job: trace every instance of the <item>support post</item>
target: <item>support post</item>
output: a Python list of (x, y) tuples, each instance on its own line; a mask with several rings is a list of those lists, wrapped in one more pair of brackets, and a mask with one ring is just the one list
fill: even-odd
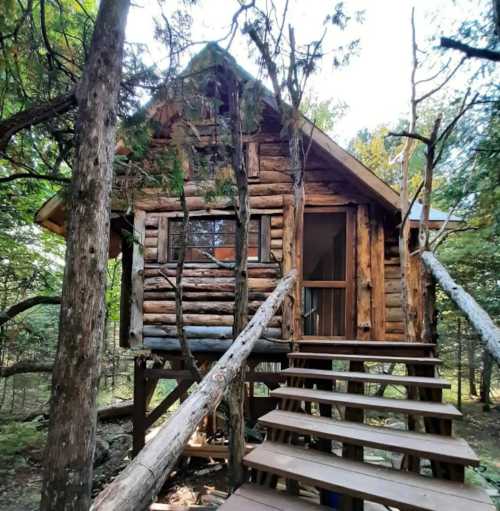
[(142, 355), (134, 358), (134, 397), (133, 420), (133, 456), (134, 458), (145, 445), (146, 425), (146, 380), (145, 376), (146, 360)]

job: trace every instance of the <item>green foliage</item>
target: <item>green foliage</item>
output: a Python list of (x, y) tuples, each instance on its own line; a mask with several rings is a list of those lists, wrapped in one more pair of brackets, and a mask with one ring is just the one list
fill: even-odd
[(31, 422), (13, 423), (8, 423), (0, 427), (0, 458), (5, 463), (18, 454), (25, 452), (33, 448), (39, 448), (43, 441), (45, 435), (40, 429), (40, 424), (36, 420)]
[(326, 132), (331, 132), (339, 121), (346, 115), (349, 107), (344, 101), (337, 102), (332, 98), (325, 100), (320, 100), (317, 96), (309, 95), (303, 99), (301, 106), (301, 112), (307, 117), (320, 129)]

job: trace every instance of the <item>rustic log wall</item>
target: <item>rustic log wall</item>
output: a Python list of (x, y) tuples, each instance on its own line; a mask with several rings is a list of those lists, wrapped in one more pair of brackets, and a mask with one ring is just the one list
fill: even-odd
[[(326, 208), (339, 206), (352, 208), (355, 236), (351, 250), (356, 280), (352, 293), (355, 306), (349, 309), (347, 320), (352, 325), (347, 330), (354, 338), (399, 340), (403, 338), (400, 298), (399, 264), (395, 228), (387, 225), (386, 213), (361, 189), (351, 182), (344, 168), (313, 147), (306, 165), (305, 180), (305, 208), (317, 207)], [(246, 138), (249, 175), (250, 206), (253, 217), (262, 217), (261, 228), (261, 261), (249, 263), (249, 313), (253, 314), (274, 288), (283, 273), (290, 270), (302, 255), (290, 253), (295, 229), (287, 220), (293, 202), (291, 173), (289, 168), (288, 147), (279, 140), (279, 135), (267, 133)], [(143, 290), (142, 315), (145, 345), (157, 348), (163, 341), (170, 346), (175, 345), (175, 298), (172, 284), (175, 274), (175, 263), (168, 262), (168, 231), (169, 219), (182, 216), (181, 206), (178, 200), (159, 188), (143, 188), (135, 197), (134, 206), (137, 211), (144, 211)], [(205, 339), (217, 338), (223, 328), (229, 332), (233, 321), (234, 291), (233, 270), (222, 268), (213, 263), (186, 263), (184, 274), (184, 319), (191, 339), (194, 327), (203, 329), (203, 334), (194, 337)], [(234, 216), (234, 211), (229, 198), (220, 198), (208, 203), (205, 198), (208, 183), (187, 178), (185, 188), (190, 216)], [(284, 301), (285, 311), (280, 310), (270, 322), (266, 336), (284, 338), (301, 337), (301, 321), (295, 298)], [(155, 152), (165, 143), (157, 140), (154, 148)], [(297, 242), (297, 250), (302, 251), (302, 241)]]

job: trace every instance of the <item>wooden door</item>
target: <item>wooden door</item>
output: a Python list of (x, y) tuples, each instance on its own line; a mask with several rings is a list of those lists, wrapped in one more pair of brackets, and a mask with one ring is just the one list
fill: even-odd
[(306, 208), (304, 215), (302, 258), (302, 329), (304, 338), (354, 338), (354, 319), (355, 315), (354, 286), (355, 253), (354, 246), (355, 214), (354, 208), (346, 207), (329, 207), (327, 208)]

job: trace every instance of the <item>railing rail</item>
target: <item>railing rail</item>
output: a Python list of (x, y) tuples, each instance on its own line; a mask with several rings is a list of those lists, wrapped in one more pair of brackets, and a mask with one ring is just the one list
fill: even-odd
[(263, 331), (280, 306), (284, 298), (291, 289), (297, 276), (296, 270), (292, 270), (282, 278), (273, 292), (259, 308), (246, 327), (201, 382), (198, 387), (178, 409), (168, 422), (163, 425), (155, 436), (139, 453), (121, 474), (97, 496), (90, 511), (137, 511), (147, 509), (154, 498), (159, 492), (183, 451), (189, 439), (205, 416), (213, 411), (221, 400), (228, 385), (237, 375)]
[(475, 330), (480, 335), (481, 341), (484, 345), (486, 349), (497, 363), (500, 363), (500, 328), (496, 326), (494, 322), (483, 308), (477, 303), (475, 299), (453, 280), (445, 268), (435, 256), (432, 252), (426, 251), (422, 253), (422, 260), (425, 266), (432, 274), (443, 290), (457, 306), (466, 316)]

